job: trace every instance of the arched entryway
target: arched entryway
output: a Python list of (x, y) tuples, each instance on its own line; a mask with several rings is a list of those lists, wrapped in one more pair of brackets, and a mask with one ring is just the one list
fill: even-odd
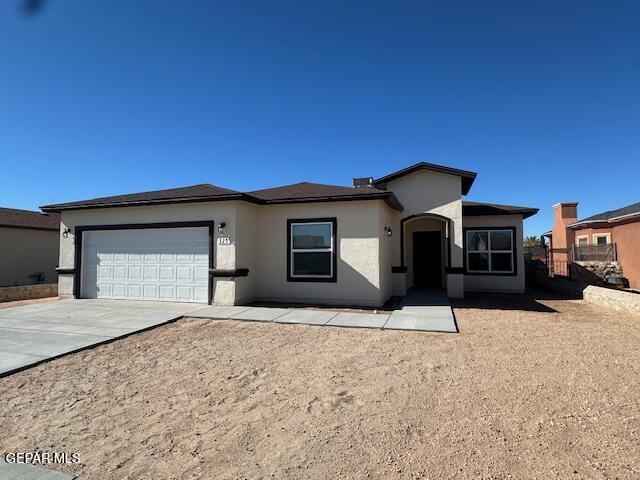
[(450, 264), (451, 220), (438, 214), (425, 213), (407, 217), (401, 220), (401, 250), (402, 262), (406, 267), (406, 289), (414, 288), (425, 289), (441, 289), (446, 288), (447, 277), (446, 269)]

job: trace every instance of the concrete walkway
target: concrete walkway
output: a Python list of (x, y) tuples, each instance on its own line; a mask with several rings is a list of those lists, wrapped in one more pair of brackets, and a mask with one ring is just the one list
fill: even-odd
[(434, 292), (412, 291), (404, 299), (399, 310), (390, 313), (339, 312), (327, 310), (295, 309), (263, 307), (237, 307), (209, 306), (192, 312), (189, 316), (199, 318), (267, 322), (293, 324), (318, 325), (358, 328), (375, 328), (379, 329), (448, 332), (456, 333), (458, 331), (449, 300), (443, 292)]
[(458, 329), (450, 302), (444, 291), (420, 290), (411, 290), (403, 299), (400, 305), (401, 309), (393, 312), (384, 328), (391, 329), (414, 330), (457, 333)]

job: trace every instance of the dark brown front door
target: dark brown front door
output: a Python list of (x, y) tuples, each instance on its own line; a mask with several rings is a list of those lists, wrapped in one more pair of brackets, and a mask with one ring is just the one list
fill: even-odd
[(421, 288), (442, 288), (441, 240), (441, 232), (413, 232), (413, 267), (414, 287)]

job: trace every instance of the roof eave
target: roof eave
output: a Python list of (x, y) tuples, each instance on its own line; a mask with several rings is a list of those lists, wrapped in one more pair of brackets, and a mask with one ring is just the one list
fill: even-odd
[(583, 226), (600, 224), (605, 225), (609, 225), (633, 219), (640, 216), (640, 212), (636, 212), (634, 213), (611, 218), (609, 219), (603, 219), (585, 220), (574, 223), (567, 226), (569, 228), (578, 228)]
[(258, 199), (245, 194), (238, 193), (225, 195), (204, 197), (190, 197), (166, 199), (131, 201), (127, 201), (112, 203), (104, 203), (83, 205), (75, 204), (58, 204), (41, 206), (40, 208), (43, 212), (50, 213), (61, 213), (62, 211), (112, 208), (123, 207), (160, 205), (188, 203), (198, 203), (215, 201), (236, 200), (245, 200), (254, 203), (259, 203)]
[(528, 218), (538, 213), (540, 209), (534, 208), (522, 208), (515, 210), (510, 210), (502, 209), (497, 207), (476, 205), (463, 207), (463, 216), (480, 216), (503, 215), (522, 215), (523, 219)]
[(0, 224), (0, 228), (20, 229), (29, 230), (52, 231), (59, 231), (59, 226), (57, 227), (51, 227), (29, 226), (24, 225), (6, 224)]
[(322, 196), (298, 198), (287, 198), (268, 200), (263, 200), (263, 204), (269, 205), (274, 204), (312, 203), (327, 202), (352, 201), (363, 200), (384, 200), (390, 207), (401, 212), (404, 208), (395, 195), (391, 192), (385, 192), (380, 194), (354, 195)]

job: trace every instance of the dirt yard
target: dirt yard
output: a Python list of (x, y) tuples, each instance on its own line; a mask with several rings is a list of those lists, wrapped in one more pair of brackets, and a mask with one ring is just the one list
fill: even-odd
[(465, 299), (454, 309), (461, 334), (435, 334), (216, 321), (185, 320), (0, 379), (0, 451), (48, 451), (79, 452), (82, 464), (57, 467), (96, 480), (122, 479), (351, 478), (417, 479), (426, 478), (640, 479), (640, 320), (579, 302), (536, 296), (498, 296), (487, 300)]

